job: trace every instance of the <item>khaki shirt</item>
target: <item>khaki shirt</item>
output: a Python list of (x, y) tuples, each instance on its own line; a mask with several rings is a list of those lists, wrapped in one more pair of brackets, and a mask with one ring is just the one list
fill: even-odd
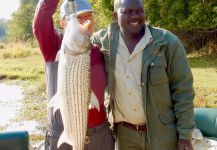
[(131, 55), (119, 31), (119, 39), (116, 58), (116, 66), (114, 74), (115, 74), (115, 82), (116, 80), (115, 89), (115, 96), (114, 107), (115, 105), (114, 114), (114, 122), (121, 122), (123, 121), (128, 122), (134, 124), (144, 124), (146, 119), (145, 118), (142, 96), (141, 77), (142, 63), (142, 59), (143, 51), (146, 46), (146, 45), (150, 43), (152, 39), (152, 36), (148, 27), (149, 26), (146, 26), (145, 31), (145, 33), (141, 40), (138, 42), (134, 50)]

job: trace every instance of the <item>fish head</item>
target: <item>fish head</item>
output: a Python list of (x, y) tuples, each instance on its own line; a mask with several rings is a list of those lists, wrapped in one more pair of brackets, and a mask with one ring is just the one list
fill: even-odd
[(68, 21), (64, 35), (63, 39), (63, 43), (67, 49), (74, 53), (78, 54), (87, 52), (89, 50), (90, 40), (90, 36), (88, 34), (87, 30), (88, 22), (84, 25), (79, 23), (75, 15), (71, 15), (69, 20)]

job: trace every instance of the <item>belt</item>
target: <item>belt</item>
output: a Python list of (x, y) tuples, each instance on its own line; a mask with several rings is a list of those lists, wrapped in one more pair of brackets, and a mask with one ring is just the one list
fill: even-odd
[(133, 129), (140, 132), (146, 132), (147, 130), (146, 124), (142, 125), (130, 124), (132, 123), (124, 122), (120, 122), (117, 124), (119, 124), (126, 127)]
[(109, 125), (108, 121), (106, 121), (101, 125), (97, 126), (93, 128), (88, 128), (87, 133), (88, 136), (90, 136), (94, 134), (95, 133), (97, 133), (104, 129), (104, 128), (109, 127)]

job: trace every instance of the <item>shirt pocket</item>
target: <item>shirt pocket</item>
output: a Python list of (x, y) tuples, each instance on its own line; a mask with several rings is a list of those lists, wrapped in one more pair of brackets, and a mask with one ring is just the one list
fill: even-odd
[(163, 83), (167, 83), (168, 81), (168, 77), (166, 71), (167, 64), (165, 59), (161, 57), (155, 59), (150, 63), (149, 68), (151, 82), (153, 85)]

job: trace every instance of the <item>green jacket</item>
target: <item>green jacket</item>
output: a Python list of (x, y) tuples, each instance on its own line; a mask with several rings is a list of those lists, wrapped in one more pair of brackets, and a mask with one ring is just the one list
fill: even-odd
[[(195, 126), (193, 110), (194, 89), (193, 88), (193, 79), (190, 67), (186, 55), (184, 47), (178, 38), (170, 32), (166, 30), (149, 26), (149, 28), (153, 38), (152, 42), (144, 48), (143, 54), (141, 76), (141, 82), (143, 98), (144, 112), (147, 119), (147, 131), (150, 149), (153, 150), (178, 150), (177, 143), (178, 138), (183, 139), (191, 139), (191, 133)], [(108, 28), (100, 30), (93, 35), (92, 42), (99, 45), (104, 56), (108, 77), (109, 115), (110, 121), (112, 124), (112, 111), (114, 104), (114, 91), (113, 93), (115, 83), (114, 74), (115, 65), (118, 41), (119, 37), (119, 25), (115, 22), (108, 26)]]

